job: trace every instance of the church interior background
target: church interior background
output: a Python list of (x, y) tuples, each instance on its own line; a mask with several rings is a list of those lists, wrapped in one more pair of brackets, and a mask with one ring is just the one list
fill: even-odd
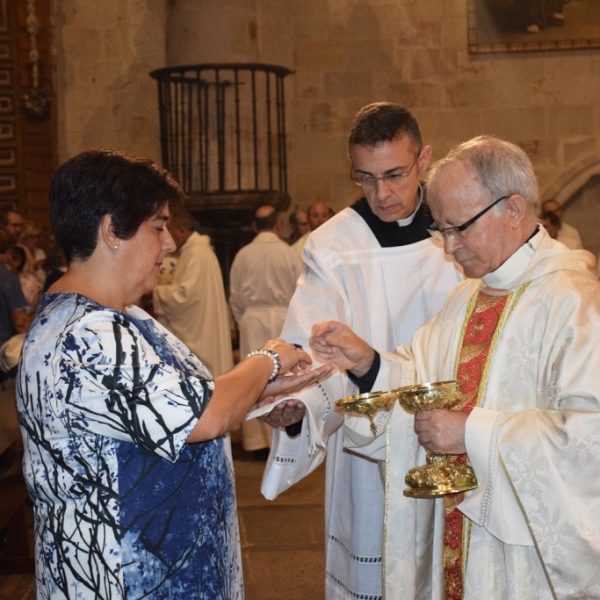
[[(600, 48), (587, 49), (469, 54), (468, 36), (473, 0), (228, 0), (105, 0), (100, 4), (83, 0), (0, 0), (0, 15), (11, 29), (2, 33), (18, 56), (0, 59), (12, 74), (0, 77), (0, 149), (10, 146), (2, 132), (7, 123), (17, 123), (14, 164), (0, 154), (0, 174), (16, 175), (16, 181), (0, 180), (0, 201), (15, 203), (25, 216), (48, 221), (44, 208), (44, 188), (54, 166), (89, 147), (110, 147), (161, 161), (157, 83), (148, 73), (159, 68), (210, 63), (258, 63), (281, 66), (292, 71), (285, 83), (288, 209), (319, 199), (329, 203), (336, 211), (350, 204), (357, 192), (349, 177), (346, 142), (348, 124), (356, 111), (369, 101), (388, 100), (409, 105), (420, 122), (425, 142), (433, 146), (433, 160), (442, 157), (452, 146), (477, 134), (495, 134), (525, 147), (536, 168), (542, 200), (553, 197), (565, 205), (564, 219), (579, 228), (586, 248), (600, 253), (600, 229), (598, 179), (600, 172)], [(48, 118), (26, 116), (19, 98), (32, 87), (30, 56), (32, 37), (25, 24), (32, 10), (38, 21), (39, 88), (52, 96)], [(569, 11), (596, 10), (588, 0), (573, 0), (565, 6), (567, 31)]]
[[(579, 229), (585, 248), (600, 255), (600, 38), (586, 48), (472, 53), (469, 49), (474, 0), (192, 0), (0, 0), (0, 208), (12, 207), (48, 229), (47, 188), (54, 167), (87, 148), (108, 147), (162, 161), (157, 81), (149, 73), (167, 67), (219, 63), (276, 65), (290, 71), (285, 80), (285, 113), (286, 191), (282, 206), (288, 211), (321, 199), (337, 212), (357, 198), (357, 189), (349, 178), (346, 135), (350, 121), (360, 106), (383, 99), (407, 105), (419, 120), (424, 141), (433, 147), (433, 160), (443, 157), (452, 146), (480, 134), (493, 134), (522, 146), (531, 158), (539, 180), (541, 200), (554, 198), (565, 206), (564, 219)], [(564, 32), (569, 36), (569, 12), (589, 11), (589, 19), (600, 21), (599, 8), (587, 0), (570, 0), (565, 6)]]

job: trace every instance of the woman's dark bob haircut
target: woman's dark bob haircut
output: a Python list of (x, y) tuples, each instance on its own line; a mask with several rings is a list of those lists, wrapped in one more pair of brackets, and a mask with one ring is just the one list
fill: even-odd
[(85, 260), (91, 256), (96, 248), (101, 221), (106, 214), (112, 217), (115, 235), (121, 239), (129, 239), (133, 237), (143, 222), (153, 217), (166, 205), (174, 207), (183, 203), (184, 196), (177, 183), (169, 173), (148, 159), (128, 157), (119, 152), (108, 150), (91, 150), (80, 154), (61, 165), (54, 174), (50, 189), (50, 212), (53, 231), (56, 240), (63, 250), (68, 263), (76, 259)]

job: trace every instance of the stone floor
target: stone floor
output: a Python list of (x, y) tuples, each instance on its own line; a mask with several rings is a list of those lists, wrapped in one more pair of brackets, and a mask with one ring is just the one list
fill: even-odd
[[(265, 463), (253, 461), (241, 450), (234, 434), (234, 455), (246, 594), (246, 600), (317, 600), (324, 597), (324, 522), (323, 509), (324, 487), (324, 468), (320, 467), (317, 471), (272, 502), (264, 499), (259, 490)], [(0, 600), (34, 600), (32, 575), (4, 576), (0, 573)]]
[(283, 494), (276, 501), (266, 501), (258, 491), (265, 463), (235, 461), (236, 475), (246, 594), (246, 600), (317, 600), (324, 597), (324, 521), (323, 509), (324, 489), (324, 466), (320, 467), (317, 471)]

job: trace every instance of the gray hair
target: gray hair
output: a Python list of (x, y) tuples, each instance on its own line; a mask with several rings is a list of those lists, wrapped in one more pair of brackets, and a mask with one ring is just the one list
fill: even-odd
[(519, 194), (526, 200), (529, 212), (537, 215), (539, 211), (538, 186), (536, 177), (530, 160), (527, 155), (519, 146), (492, 136), (478, 136), (453, 148), (446, 157), (433, 164), (427, 178), (427, 193), (429, 197), (443, 195), (444, 191), (439, 182), (443, 175), (457, 167), (463, 167), (490, 195), (490, 200), (513, 194)]

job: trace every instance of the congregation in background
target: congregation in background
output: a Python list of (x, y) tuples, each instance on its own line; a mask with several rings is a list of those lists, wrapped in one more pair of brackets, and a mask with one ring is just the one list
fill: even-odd
[(34, 222), (25, 220), (21, 214), (13, 210), (7, 210), (0, 213), (0, 383), (14, 375), (19, 357), (24, 336), (45, 290), (65, 272), (66, 264), (62, 251), (52, 243), (44, 244), (41, 239), (42, 229)]

